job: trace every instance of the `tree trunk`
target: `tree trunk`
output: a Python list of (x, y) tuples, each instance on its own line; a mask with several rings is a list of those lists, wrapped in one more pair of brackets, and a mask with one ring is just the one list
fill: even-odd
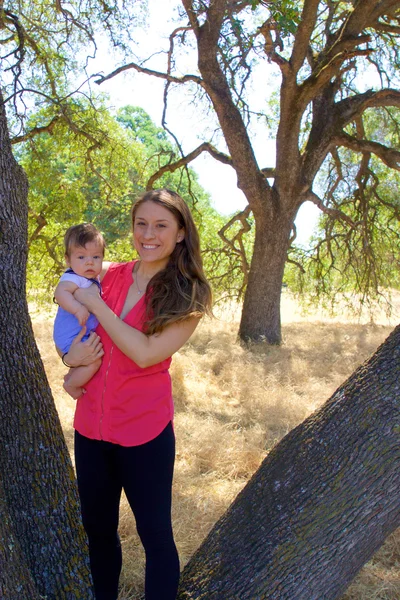
[(34, 600), (39, 600), (40, 597), (35, 589), (35, 586), (30, 573), (23, 558), (19, 540), (15, 537), (5, 498), (4, 488), (0, 479), (0, 574), (0, 597), (5, 599), (18, 598)]
[(240, 338), (245, 341), (266, 341), (272, 344), (279, 344), (281, 340), (281, 324), (280, 309), (282, 284), (292, 223), (286, 215), (283, 219), (276, 218), (268, 220), (259, 218), (256, 221), (256, 230), (254, 248), (248, 282), (244, 299), (239, 332)]
[(37, 598), (58, 599), (93, 598), (86, 547), (86, 539), (80, 519), (79, 501), (72, 466), (50, 390), (34, 338), (25, 297), (25, 275), (27, 252), (27, 183), (24, 173), (14, 160), (9, 139), (3, 100), (0, 94), (0, 332), (0, 496), (1, 521), (0, 532), (0, 597), (4, 600), (33, 600)]
[(211, 532), (184, 570), (178, 599), (237, 600), (333, 600), (339, 598), (359, 570), (400, 522), (400, 391), (399, 378), (400, 356), (400, 325), (367, 363), (359, 368), (334, 394), (324, 406), (286, 436), (268, 455), (258, 470)]

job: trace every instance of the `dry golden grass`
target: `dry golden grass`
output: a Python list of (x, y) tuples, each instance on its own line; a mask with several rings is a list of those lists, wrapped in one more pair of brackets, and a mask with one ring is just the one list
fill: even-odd
[[(216, 521), (223, 513), (256, 469), (270, 448), (303, 419), (322, 404), (355, 368), (371, 355), (390, 333), (400, 314), (400, 295), (394, 295), (397, 309), (390, 324), (384, 314), (377, 314), (375, 324), (368, 323), (369, 317), (365, 314), (358, 323), (342, 309), (340, 316), (333, 318), (321, 312), (303, 316), (292, 299), (285, 295), (283, 302), (283, 343), (279, 348), (261, 344), (247, 350), (237, 343), (238, 312), (231, 307), (211, 322), (204, 320), (189, 342), (174, 358), (172, 370), (176, 411), (177, 458), (175, 471), (173, 515), (176, 541), (183, 566)], [(342, 600), (394, 600), (400, 598), (400, 532), (395, 532), (361, 572)], [(56, 355), (51, 342), (52, 321), (48, 316), (43, 318), (33, 315), (35, 332), (70, 451), (73, 443), (72, 424), (74, 403), (64, 392), (61, 385), (65, 369)], [(135, 600), (142, 590), (144, 559), (129, 506), (122, 500), (120, 528), (124, 554), (121, 600)]]

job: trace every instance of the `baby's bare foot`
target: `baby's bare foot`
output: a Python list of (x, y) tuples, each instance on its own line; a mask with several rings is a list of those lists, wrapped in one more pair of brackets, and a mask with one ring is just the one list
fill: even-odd
[(71, 385), (68, 382), (68, 380), (64, 380), (64, 384), (63, 385), (64, 389), (73, 399), (77, 400), (84, 392), (84, 388)]

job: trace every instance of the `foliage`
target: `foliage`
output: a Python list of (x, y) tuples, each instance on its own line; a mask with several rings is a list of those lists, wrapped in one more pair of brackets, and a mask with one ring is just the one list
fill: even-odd
[[(92, 148), (88, 138), (75, 133), (63, 122), (57, 123), (50, 133), (45, 133), (15, 147), (20, 164), (24, 167), (30, 181), (29, 204), (29, 234), (28, 295), (37, 302), (50, 300), (57, 280), (64, 268), (62, 235), (69, 226), (78, 222), (93, 222), (104, 234), (107, 244), (106, 260), (130, 260), (132, 256), (130, 210), (135, 197), (144, 191), (146, 180), (166, 156), (175, 156), (177, 151), (168, 140), (165, 131), (155, 125), (145, 111), (139, 107), (127, 106), (120, 108), (115, 119), (106, 108), (107, 98), (99, 97), (95, 103), (83, 100), (71, 102), (79, 116), (81, 128), (100, 141), (98, 147)], [(229, 294), (242, 283), (243, 275), (231, 252), (225, 252), (218, 231), (224, 226), (224, 218), (211, 206), (209, 197), (200, 186), (195, 172), (190, 168), (188, 173), (168, 172), (158, 181), (159, 185), (176, 189), (188, 201), (200, 233), (206, 272), (210, 278), (217, 296)], [(36, 122), (47, 117), (39, 113), (34, 116)]]
[[(52, 2), (20, 0), (5, 0), (0, 7), (0, 86), (8, 117), (8, 127), (17, 158), (22, 162), (30, 179), (30, 209), (29, 228), (30, 250), (28, 287), (33, 290), (44, 280), (49, 291), (62, 266), (62, 233), (69, 224), (91, 218), (96, 209), (100, 228), (107, 224), (110, 239), (114, 238), (120, 224), (120, 215), (127, 211), (128, 197), (136, 190), (139, 170), (140, 150), (138, 144), (132, 151), (132, 144), (106, 113), (104, 102), (93, 102), (91, 96), (90, 77), (87, 72), (89, 58), (96, 54), (98, 44), (110, 43), (119, 57), (125, 56), (131, 43), (131, 24), (143, 24), (146, 14), (147, 1), (125, 0), (115, 8), (100, 0), (83, 0), (67, 3), (63, 0)], [(101, 197), (101, 210), (95, 206)], [(21, 142), (27, 142), (27, 146), (21, 150)], [(121, 204), (115, 212), (116, 203)]]
[[(200, 233), (205, 271), (213, 287), (215, 298), (220, 299), (229, 297), (240, 298), (244, 288), (244, 273), (242, 269), (240, 247), (226, 244), (218, 234), (224, 226), (226, 219), (212, 207), (209, 196), (199, 184), (197, 173), (191, 168), (184, 167), (172, 172), (168, 170), (156, 181), (156, 186), (171, 188), (181, 193), (188, 203), (192, 210), (193, 216)], [(125, 106), (118, 110), (116, 120), (130, 132), (134, 140), (142, 142), (147, 156), (145, 178), (149, 177), (155, 172), (169, 164), (173, 163), (179, 156), (179, 148), (170, 142), (164, 129), (156, 126), (145, 111), (141, 107)], [(234, 223), (229, 233), (233, 237), (238, 233), (239, 227)], [(251, 255), (251, 235), (246, 242), (247, 256)]]
[(3, 0), (0, 9), (1, 41), (1, 85), (8, 112), (10, 128), (17, 135), (26, 132), (26, 121), (41, 108), (48, 107), (47, 118), (63, 118), (71, 123), (69, 115), (65, 113), (66, 104), (72, 93), (80, 88), (87, 78), (86, 70), (89, 57), (94, 55), (100, 42), (107, 41), (124, 56), (132, 39), (130, 34), (132, 24), (141, 25), (146, 15), (146, 1), (125, 0), (116, 8), (101, 0), (83, 0), (67, 3), (62, 0), (48, 3), (43, 0)]
[[(386, 223), (390, 223), (392, 235), (397, 235), (390, 186), (383, 190), (378, 178), (388, 179), (380, 166), (400, 170), (398, 145), (399, 69), (399, 2), (384, 0), (377, 5), (366, 0), (355, 3), (306, 0), (232, 2), (225, 0), (209, 2), (182, 0), (165, 32), (169, 42), (161, 49), (154, 43), (149, 57), (134, 47), (135, 27), (142, 27), (143, 20), (137, 18), (145, 3), (131, 0), (111, 8), (98, 0), (53, 4), (20, 0), (3, 10), (3, 89), (7, 91), (7, 103), (14, 134), (23, 138), (50, 129), (61, 119), (75, 132), (85, 136), (97, 147), (98, 137), (87, 134), (71, 104), (71, 94), (87, 77), (86, 51), (95, 49), (105, 33), (116, 49), (126, 53), (127, 64), (96, 80), (98, 84), (130, 69), (165, 80), (163, 124), (166, 128), (169, 95), (183, 86), (189, 93), (181, 98), (193, 102), (197, 112), (207, 116), (209, 126), (204, 128), (202, 119), (193, 119), (191, 125), (201, 144), (186, 154), (176, 135), (173, 143), (138, 114), (122, 113), (117, 117), (127, 125), (130, 118), (140, 121), (141, 134), (150, 150), (144, 172), (149, 185), (168, 185), (180, 189), (195, 207), (199, 192), (187, 166), (202, 152), (208, 152), (216, 159), (234, 168), (241, 188), (249, 203), (247, 210), (229, 219), (229, 229), (220, 228), (226, 244), (213, 239), (210, 268), (218, 269), (218, 278), (225, 273), (224, 288), (245, 291), (245, 318), (241, 325), (241, 336), (247, 339), (280, 340), (279, 307), (283, 268), (288, 254), (315, 283), (316, 292), (332, 294), (337, 287), (349, 288), (362, 299), (377, 293), (387, 278), (378, 262), (388, 256), (394, 266), (399, 257), (378, 252), (378, 245), (369, 242), (370, 253), (363, 250), (366, 240), (380, 239), (379, 249), (384, 245)], [(323, 219), (312, 256), (292, 244), (294, 221), (300, 205), (311, 200), (322, 210)], [(256, 157), (253, 135), (256, 129), (266, 137), (276, 137), (276, 161), (272, 166), (269, 156), (258, 149)], [(383, 134), (378, 123), (383, 114), (390, 123)], [(286, 270), (287, 282), (293, 281), (292, 264)], [(251, 220), (254, 224), (250, 236), (245, 233)], [(382, 209), (381, 234), (376, 230)], [(265, 317), (259, 309), (261, 303), (265, 304)], [(165, 71), (159, 66), (164, 55)], [(33, 113), (41, 115), (35, 123)], [(99, 206), (92, 202), (97, 215)], [(197, 55), (197, 69), (192, 63)]]
[[(326, 179), (325, 206), (335, 210), (339, 209), (346, 219), (331, 219), (327, 213), (321, 217), (318, 228), (307, 249), (292, 248), (288, 256), (294, 261), (288, 266), (286, 278), (290, 281), (292, 290), (298, 293), (306, 292), (310, 301), (334, 305), (339, 294), (345, 294), (350, 305), (359, 310), (366, 305), (375, 305), (376, 301), (388, 300), (390, 309), (390, 289), (400, 289), (400, 257), (399, 253), (400, 235), (400, 201), (398, 195), (400, 173), (390, 169), (372, 155), (366, 156), (360, 163), (354, 154), (345, 148), (337, 153), (338, 161), (327, 161), (324, 170)], [(366, 113), (364, 124), (370, 138), (379, 143), (399, 144), (398, 116), (395, 108)], [(339, 163), (341, 171), (340, 178), (336, 170)]]
[[(400, 95), (399, 90), (399, 64), (400, 2), (384, 0), (378, 4), (365, 0), (356, 3), (307, 0), (232, 2), (225, 0), (206, 2), (182, 0), (183, 9), (169, 26), (169, 46), (129, 64), (124, 68), (165, 79), (163, 119), (166, 123), (169, 94), (178, 87), (186, 86), (187, 97), (215, 123), (215, 130), (201, 129), (203, 120), (199, 119), (198, 138), (202, 141), (198, 148), (180, 156), (169, 164), (172, 172), (177, 162), (189, 164), (201, 151), (207, 151), (216, 159), (235, 168), (241, 190), (245, 195), (255, 222), (254, 251), (250, 259), (241, 262), (247, 288), (240, 334), (245, 339), (269, 339), (272, 343), (280, 340), (279, 302), (285, 261), (289, 250), (288, 281), (294, 281), (290, 271), (295, 261), (314, 282), (318, 293), (332, 294), (338, 286), (350, 289), (362, 300), (377, 293), (388, 278), (380, 260), (390, 259), (388, 273), (398, 261), (398, 254), (383, 251), (397, 238), (396, 211), (389, 186), (379, 188), (380, 178), (386, 179), (384, 168), (400, 171), (398, 142)], [(293, 242), (294, 221), (300, 205), (312, 201), (324, 215), (312, 258)], [(269, 164), (269, 157), (258, 148), (256, 159), (253, 133), (257, 127), (260, 136), (276, 137), (276, 165)], [(384, 134), (376, 125), (384, 112), (392, 124)], [(196, 52), (197, 70), (186, 57)], [(165, 70), (160, 70), (159, 52), (165, 55)], [(119, 74), (117, 70), (100, 79), (100, 83)], [(265, 317), (261, 316), (260, 303), (265, 304)], [(236, 217), (243, 223), (243, 212)], [(390, 236), (385, 230), (391, 223)], [(279, 107), (276, 102), (278, 87)]]
[(80, 126), (101, 141), (96, 148), (92, 148), (90, 140), (72, 131), (65, 122), (59, 122), (52, 131), (30, 139), (17, 150), (19, 161), (27, 173), (30, 182), (29, 201), (29, 241), (28, 290), (37, 300), (41, 293), (49, 295), (64, 267), (62, 235), (69, 226), (78, 222), (92, 221), (103, 231), (108, 245), (107, 259), (115, 259), (117, 254), (122, 257), (127, 256), (130, 246), (128, 241), (129, 229), (129, 213), (133, 198), (142, 187), (141, 179), (145, 165), (145, 155), (142, 144), (133, 141), (112, 117), (105, 107), (105, 99), (99, 99), (96, 105), (81, 101), (76, 109), (82, 120)]

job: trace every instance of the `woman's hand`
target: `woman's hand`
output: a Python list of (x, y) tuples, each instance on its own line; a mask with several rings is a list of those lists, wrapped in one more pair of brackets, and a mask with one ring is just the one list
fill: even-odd
[(64, 357), (65, 362), (72, 367), (82, 366), (91, 364), (104, 355), (104, 352), (100, 338), (96, 333), (92, 331), (89, 336), (84, 342), (80, 341), (87, 331), (85, 325), (74, 339), (67, 354)]
[(87, 288), (78, 288), (74, 293), (74, 298), (83, 305), (90, 311), (88, 312), (94, 312), (94, 308), (96, 304), (101, 298), (99, 291), (99, 287), (94, 283)]

